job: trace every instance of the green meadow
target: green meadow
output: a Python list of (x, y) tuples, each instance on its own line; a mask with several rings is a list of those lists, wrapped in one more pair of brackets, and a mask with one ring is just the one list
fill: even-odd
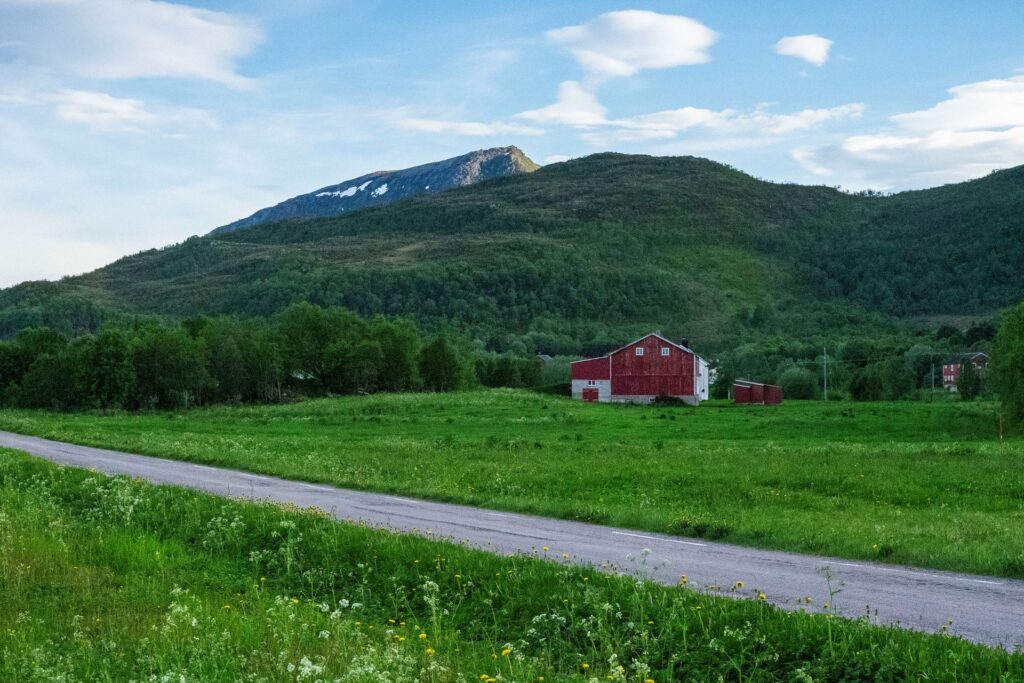
[(837, 618), (823, 605), (808, 605), (805, 612), (785, 612), (757, 599), (756, 588), (736, 590), (755, 599), (736, 600), (529, 557), (501, 557), (451, 544), (336, 522), (319, 512), (224, 500), (206, 494), (56, 466), (14, 451), (0, 452), (0, 680), (26, 682), (77, 681), (215, 682), (228, 681), (491, 683), (498, 681), (607, 681), (641, 683), (676, 681), (1012, 681), (1024, 678), (1024, 655), (974, 645), (946, 635), (918, 633)]
[(407, 394), (329, 399), (274, 406), (210, 407), (182, 412), (61, 414), (27, 411), (0, 411), (0, 429), (93, 445), (350, 487), (725, 541), (745, 545), (1024, 578), (1024, 440), (1017, 434), (1000, 438), (997, 404), (952, 401), (875, 403), (788, 402), (775, 408), (710, 402), (698, 408), (586, 404), (525, 391), (491, 390), (451, 394)]

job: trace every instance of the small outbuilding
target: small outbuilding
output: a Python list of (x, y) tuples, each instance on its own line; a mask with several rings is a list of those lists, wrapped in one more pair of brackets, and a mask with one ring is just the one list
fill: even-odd
[(751, 404), (772, 405), (781, 404), (783, 399), (782, 387), (746, 380), (736, 380), (733, 385), (734, 403), (739, 404)]

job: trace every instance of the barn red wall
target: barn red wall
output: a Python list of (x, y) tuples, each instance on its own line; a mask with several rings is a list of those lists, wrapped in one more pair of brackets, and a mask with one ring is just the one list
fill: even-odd
[(750, 386), (744, 386), (734, 385), (734, 399), (736, 404), (745, 404), (750, 403)]
[[(612, 354), (611, 359), (611, 392), (613, 396), (681, 396), (694, 394), (694, 355), (655, 337), (647, 337)], [(666, 357), (661, 356), (660, 349), (665, 346), (670, 347), (670, 355)], [(644, 356), (636, 356), (636, 347), (644, 347)]]
[(766, 385), (764, 388), (764, 402), (767, 404), (780, 404), (782, 401), (782, 391), (781, 387), (773, 385)]
[(764, 403), (764, 386), (758, 384), (750, 386), (750, 394), (749, 403)]
[(607, 357), (603, 357), (575, 362), (571, 364), (571, 378), (575, 380), (605, 380), (609, 379), (609, 362)]

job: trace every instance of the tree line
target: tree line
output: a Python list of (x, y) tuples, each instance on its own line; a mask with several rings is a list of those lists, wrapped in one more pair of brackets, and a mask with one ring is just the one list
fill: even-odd
[[(823, 397), (826, 375), (830, 398), (866, 401), (911, 399), (944, 386), (942, 366), (951, 359), (957, 359), (964, 348), (992, 354), (997, 330), (994, 322), (981, 322), (962, 331), (949, 326), (940, 326), (931, 336), (898, 334), (854, 338), (822, 348), (809, 343), (769, 341), (749, 342), (718, 356), (718, 379), (712, 393), (719, 398), (726, 397), (734, 379), (752, 379), (781, 385), (787, 398), (816, 399)], [(974, 365), (961, 362), (963, 372), (957, 387), (961, 397), (970, 400), (994, 391), (987, 372), (973, 372)]]
[(378, 316), (367, 319), (345, 309), (299, 303), (271, 318), (201, 317), (174, 324), (152, 319), (104, 327), (98, 333), (69, 338), (51, 328), (37, 327), (22, 330), (11, 342), (0, 342), (0, 400), (6, 406), (63, 410), (98, 409), (176, 409), (199, 404), (284, 401), (295, 397), (413, 391), (453, 391), (480, 384), (488, 386), (534, 386), (543, 380), (539, 360), (480, 353), (467, 342), (442, 334), (426, 341), (417, 326), (407, 319)]

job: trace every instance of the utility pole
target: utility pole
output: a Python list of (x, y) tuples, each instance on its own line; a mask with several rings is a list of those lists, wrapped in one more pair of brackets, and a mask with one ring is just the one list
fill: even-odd
[(823, 346), (823, 375), (824, 395), (824, 399), (827, 403), (828, 397), (828, 388), (827, 365), (827, 348)]

